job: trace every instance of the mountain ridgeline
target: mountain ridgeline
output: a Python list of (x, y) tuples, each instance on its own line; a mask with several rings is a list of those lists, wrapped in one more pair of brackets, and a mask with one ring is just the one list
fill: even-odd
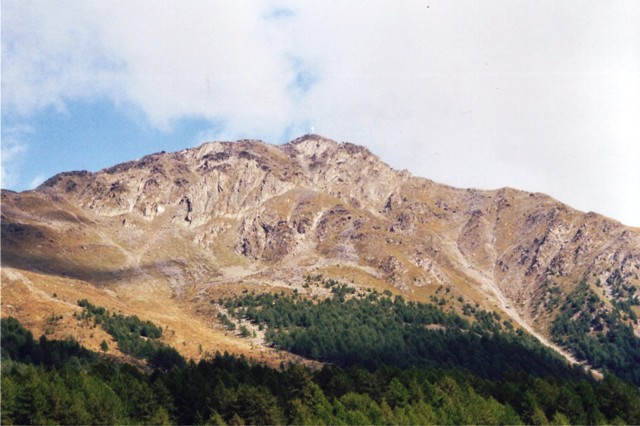
[[(338, 287), (351, 312), (368, 312), (386, 322), (376, 302), (361, 307), (370, 292), (387, 293), (407, 301), (427, 303), (470, 323), (456, 331), (456, 341), (443, 342), (441, 348), (458, 348), (478, 339), (471, 329), (487, 315), (499, 318), (495, 337), (485, 336), (494, 346), (514, 347), (517, 333), (532, 336), (573, 362), (579, 361), (639, 385), (640, 231), (595, 213), (582, 213), (545, 195), (506, 188), (496, 190), (458, 189), (392, 169), (363, 146), (332, 141), (317, 135), (307, 135), (281, 146), (256, 141), (214, 142), (173, 153), (157, 153), (93, 173), (87, 171), (59, 173), (34, 190), (20, 193), (2, 190), (2, 313), (16, 318), (36, 334), (43, 333), (57, 339), (72, 336), (98, 353), (101, 342), (108, 343), (108, 355), (125, 357), (108, 333), (79, 322), (77, 300), (87, 299), (107, 308), (116, 315), (135, 315), (158, 324), (164, 331), (158, 339), (189, 358), (204, 358), (220, 348), (274, 366), (285, 360), (310, 360), (341, 363), (349, 352), (348, 366), (365, 365), (373, 370), (389, 363), (390, 352), (378, 352), (369, 364), (361, 357), (369, 341), (361, 338), (361, 350), (346, 351), (344, 341), (325, 339), (325, 347), (309, 345), (324, 329), (288, 320), (278, 327), (257, 314), (271, 312), (261, 297), (293, 298), (287, 308), (322, 324), (327, 319), (314, 309), (326, 308), (338, 315), (341, 305), (332, 305)], [(407, 358), (427, 368), (446, 365), (423, 357), (428, 351), (420, 342), (427, 335), (435, 340), (444, 325), (407, 321), (393, 322), (394, 335), (387, 344), (405, 343)], [(237, 313), (237, 303), (252, 294), (253, 311)], [(379, 327), (361, 318), (363, 330), (375, 334)], [(487, 369), (486, 380), (499, 380), (499, 372)], [(455, 367), (473, 367), (472, 358)], [(446, 354), (433, 352), (439, 360)], [(323, 284), (340, 282), (343, 287)]]

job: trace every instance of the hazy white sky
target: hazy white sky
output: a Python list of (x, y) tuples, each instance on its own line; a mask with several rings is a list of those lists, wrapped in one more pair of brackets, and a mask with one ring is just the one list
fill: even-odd
[(51, 174), (70, 169), (97, 169), (155, 151), (181, 149), (214, 139), (258, 138), (273, 143), (283, 143), (311, 130), (333, 139), (365, 145), (391, 165), (437, 181), (461, 187), (494, 188), (505, 186), (545, 192), (578, 209), (596, 211), (640, 227), (640, 2), (632, 1), (390, 1), (55, 1), (2, 0), (2, 186), (20, 190), (35, 186)]

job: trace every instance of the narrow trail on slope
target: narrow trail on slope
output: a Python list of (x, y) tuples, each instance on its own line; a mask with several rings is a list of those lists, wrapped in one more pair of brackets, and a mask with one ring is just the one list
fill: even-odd
[(466, 268), (466, 273), (470, 278), (479, 283), (484, 290), (487, 296), (493, 295), (493, 301), (520, 326), (544, 345), (562, 356), (572, 365), (580, 365), (591, 375), (595, 378), (601, 378), (604, 376), (597, 370), (592, 368), (587, 364), (578, 360), (566, 350), (555, 344), (538, 332), (520, 316), (516, 309), (512, 307), (513, 303), (510, 303), (495, 283), (493, 279), (468, 262), (463, 254), (457, 245), (450, 245), (452, 254), (457, 257), (460, 264)]
[(41, 289), (36, 285), (27, 277), (20, 272), (20, 271), (10, 267), (3, 267), (1, 272), (9, 281), (20, 282), (31, 292), (37, 294), (45, 300), (51, 302), (58, 304), (62, 304), (73, 308), (77, 308), (76, 304), (65, 301), (51, 295)]
[(143, 277), (152, 282), (154, 282), (154, 278), (143, 269), (141, 263), (142, 253), (135, 254), (117, 242), (112, 238), (107, 235), (96, 227), (95, 231), (105, 243), (114, 247), (122, 253), (126, 260), (127, 266), (131, 267), (135, 272), (138, 276)]
[(603, 378), (602, 374), (597, 370), (592, 368), (587, 364), (576, 359), (572, 354), (549, 340), (538, 332), (528, 323), (523, 319), (520, 315), (511, 305), (494, 282), (480, 271), (469, 265), (468, 271), (481, 285), (485, 289), (494, 295), (494, 300), (498, 302), (501, 309), (505, 312), (521, 327), (547, 347), (562, 355), (571, 365), (580, 365), (590, 374), (596, 378)]

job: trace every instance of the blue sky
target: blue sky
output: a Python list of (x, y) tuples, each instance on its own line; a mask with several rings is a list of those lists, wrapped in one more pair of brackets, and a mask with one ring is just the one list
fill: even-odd
[(87, 170), (94, 171), (143, 156), (160, 150), (176, 151), (205, 141), (200, 138), (203, 128), (215, 134), (218, 125), (215, 121), (199, 118), (185, 118), (178, 120), (168, 129), (159, 129), (148, 124), (139, 112), (119, 108), (107, 99), (95, 99), (97, 100), (69, 102), (63, 112), (48, 108), (32, 115), (28, 120), (2, 116), (6, 123), (3, 127), (3, 140), (7, 132), (9, 137), (17, 138), (24, 149), (12, 158), (9, 166), (11, 189), (18, 190), (31, 189), (57, 173), (73, 170)]
[(260, 139), (280, 144), (312, 130), (335, 140), (363, 144), (391, 165), (450, 185), (488, 189), (506, 186), (544, 192), (580, 210), (598, 212), (640, 227), (640, 28), (640, 6), (637, 2), (565, 1), (375, 1), (245, 1), (241, 2), (179, 1), (106, 1), (102, 2), (2, 0), (2, 188), (28, 190), (60, 171), (87, 169), (93, 171), (154, 152), (179, 150), (212, 140)]

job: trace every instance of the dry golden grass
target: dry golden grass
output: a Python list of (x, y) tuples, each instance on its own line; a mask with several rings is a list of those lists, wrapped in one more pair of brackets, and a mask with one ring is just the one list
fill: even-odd
[[(621, 267), (628, 283), (640, 285), (639, 231), (594, 214), (582, 214), (544, 195), (506, 189), (490, 191), (456, 189), (394, 170), (361, 149), (310, 136), (293, 145), (279, 147), (256, 143), (212, 144), (172, 154), (150, 156), (100, 173), (68, 174), (39, 190), (17, 194), (2, 190), (2, 316), (14, 315), (37, 335), (47, 331), (54, 337), (75, 336), (94, 350), (107, 336), (100, 330), (75, 322), (76, 300), (86, 298), (97, 305), (156, 322), (166, 329), (163, 339), (187, 357), (198, 358), (216, 350), (241, 354), (274, 365), (293, 357), (223, 330), (209, 301), (253, 291), (305, 292), (303, 285), (306, 274), (318, 274), (350, 284), (400, 294), (408, 299), (426, 302), (446, 296), (449, 309), (459, 310), (466, 302), (511, 318), (526, 328), (545, 334), (554, 315), (540, 312), (548, 279), (568, 294), (586, 276), (606, 282), (612, 268)], [(313, 288), (321, 298), (325, 289)], [(115, 344), (108, 351), (117, 355)]]
[[(104, 306), (112, 312), (134, 315), (160, 325), (164, 330), (162, 340), (176, 349), (184, 356), (191, 359), (197, 359), (216, 352), (227, 352), (245, 356), (250, 359), (276, 367), (282, 362), (303, 361), (297, 356), (257, 344), (225, 331), (217, 324), (215, 319), (196, 314), (196, 306), (172, 297), (170, 289), (159, 285), (143, 287), (122, 285), (99, 288), (82, 281), (2, 267), (2, 290), (1, 311), (3, 317), (14, 316), (37, 337), (44, 334), (50, 339), (61, 339), (72, 337), (91, 350), (100, 351), (100, 344), (104, 339), (109, 345), (108, 354), (125, 359), (130, 359), (116, 350), (117, 344), (101, 328), (75, 318), (72, 314), (81, 312), (81, 308), (77, 306), (77, 301), (85, 298), (97, 306)], [(233, 292), (243, 287), (239, 286)]]

